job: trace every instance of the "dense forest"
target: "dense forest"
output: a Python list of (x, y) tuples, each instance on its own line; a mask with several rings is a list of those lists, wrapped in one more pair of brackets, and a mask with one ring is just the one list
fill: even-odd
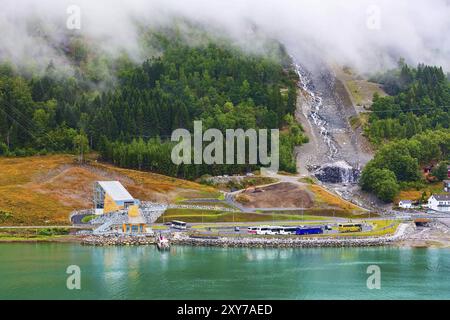
[(19, 156), (60, 152), (85, 152), (89, 149), (99, 152), (103, 160), (125, 167), (147, 170), (187, 178), (195, 178), (207, 173), (233, 173), (251, 170), (257, 167), (246, 165), (208, 167), (200, 165), (175, 166), (171, 161), (170, 154), (173, 144), (170, 140), (171, 131), (180, 128), (192, 129), (194, 120), (202, 120), (204, 129), (215, 128), (222, 130), (240, 128), (244, 129), (281, 128), (280, 165), (282, 170), (295, 172), (296, 168), (293, 153), (294, 146), (308, 141), (302, 129), (292, 118), (296, 103), (296, 77), (290, 66), (291, 61), (280, 45), (276, 45), (276, 55), (249, 54), (223, 41), (207, 41), (191, 46), (179, 36), (152, 32), (146, 42), (159, 53), (150, 55), (142, 64), (134, 63), (126, 55), (114, 60), (99, 56), (80, 39), (74, 39), (65, 53), (76, 68), (72, 76), (61, 75), (53, 63), (49, 64), (44, 74), (28, 74), (18, 72), (14, 65), (5, 63), (0, 66), (0, 155)]
[(375, 144), (379, 145), (387, 140), (409, 138), (428, 129), (450, 128), (450, 82), (441, 68), (421, 64), (416, 68), (412, 68), (401, 61), (398, 69), (386, 73), (373, 79), (382, 84), (390, 96), (382, 97), (375, 95), (370, 116), (370, 125), (367, 131), (368, 138)]
[(449, 162), (450, 138), (450, 111), (450, 82), (441, 68), (421, 64), (416, 68), (411, 68), (401, 60), (398, 69), (377, 76), (373, 79), (384, 85), (385, 90), (391, 96), (382, 97), (375, 95), (366, 133), (371, 142), (380, 147), (374, 159), (368, 163), (362, 174), (360, 182), (363, 189), (374, 192), (377, 196), (386, 201), (392, 201), (401, 189), (413, 186), (419, 186), (425, 182), (420, 167), (432, 164), (437, 168), (432, 173), (434, 180), (441, 180), (446, 178), (446, 167)]

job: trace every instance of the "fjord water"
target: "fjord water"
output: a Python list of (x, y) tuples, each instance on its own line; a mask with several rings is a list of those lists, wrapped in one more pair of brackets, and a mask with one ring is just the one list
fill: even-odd
[[(450, 299), (450, 249), (420, 249), (387, 247), (377, 248), (266, 249), (249, 249), (174, 247), (168, 252), (159, 252), (153, 247), (89, 247), (76, 244), (0, 244), (0, 299), (7, 299)], [(78, 265), (81, 270), (81, 290), (68, 290), (66, 286), (67, 277), (66, 270), (69, 265)], [(381, 270), (381, 289), (368, 290), (366, 283), (368, 278), (367, 269), (369, 265), (378, 265)]]

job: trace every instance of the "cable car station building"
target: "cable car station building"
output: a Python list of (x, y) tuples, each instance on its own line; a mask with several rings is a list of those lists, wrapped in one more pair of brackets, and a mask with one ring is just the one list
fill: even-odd
[(93, 201), (94, 203), (95, 214), (99, 215), (117, 211), (121, 210), (125, 210), (132, 206), (136, 206), (137, 209), (139, 205), (139, 200), (133, 198), (130, 194), (119, 181), (98, 181), (94, 183)]
[(128, 208), (128, 214), (127, 221), (124, 222), (122, 226), (122, 232), (125, 234), (142, 234), (146, 232), (146, 222), (140, 211), (138, 206), (137, 205), (133, 205)]

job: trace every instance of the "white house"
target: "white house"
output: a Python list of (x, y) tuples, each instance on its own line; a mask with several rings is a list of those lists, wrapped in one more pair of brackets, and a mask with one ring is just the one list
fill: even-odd
[(444, 194), (442, 195), (432, 195), (428, 200), (428, 207), (433, 210), (443, 212), (449, 212), (450, 214), (450, 194)]
[(412, 208), (413, 204), (414, 203), (410, 200), (401, 200), (399, 203), (399, 207), (401, 208), (408, 209)]

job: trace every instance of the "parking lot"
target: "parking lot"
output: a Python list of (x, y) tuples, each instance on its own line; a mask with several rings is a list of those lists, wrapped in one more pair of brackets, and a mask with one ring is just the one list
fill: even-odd
[[(298, 224), (274, 225), (270, 225), (266, 224), (262, 225), (258, 225), (254, 224), (250, 225), (246, 224), (236, 225), (228, 225), (216, 224), (218, 225), (187, 224), (186, 229), (180, 229), (172, 227), (167, 223), (167, 230), (155, 230), (155, 232), (161, 232), (165, 233), (172, 232), (193, 232), (205, 235), (230, 235), (251, 236), (255, 234), (249, 233), (248, 227), (258, 228), (259, 227), (273, 227), (277, 228), (284, 227), (294, 228), (297, 227), (320, 228), (323, 230), (323, 234), (327, 235), (338, 234), (338, 223), (320, 224), (312, 224), (302, 225)], [(372, 230), (372, 226), (368, 224), (362, 223), (362, 232), (367, 232)], [(267, 233), (270, 235), (276, 235), (283, 236), (283, 234), (275, 233)]]

